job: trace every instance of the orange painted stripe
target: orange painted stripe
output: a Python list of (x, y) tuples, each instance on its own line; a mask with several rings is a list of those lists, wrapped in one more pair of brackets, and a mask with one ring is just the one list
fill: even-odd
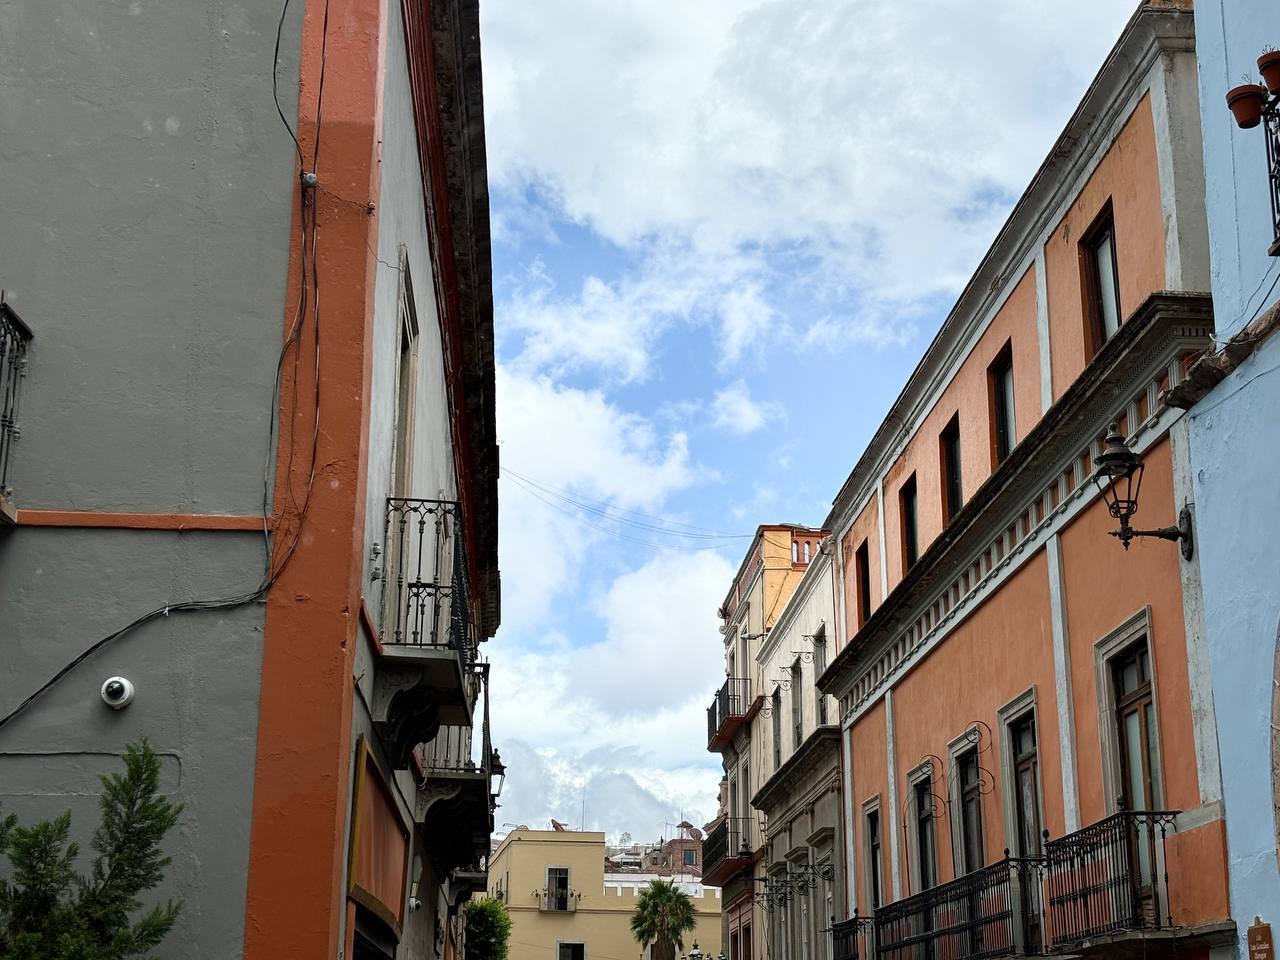
[(21, 509), (16, 512), (19, 526), (79, 528), (115, 528), (145, 530), (208, 531), (263, 531), (265, 520), (260, 516), (201, 514), (121, 513), (110, 513), (91, 511), (68, 511), (37, 509)]

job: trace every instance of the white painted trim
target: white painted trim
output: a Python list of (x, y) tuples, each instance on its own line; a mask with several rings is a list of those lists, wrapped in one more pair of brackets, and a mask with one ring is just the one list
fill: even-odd
[[(1205, 634), (1204, 607), (1198, 552), (1194, 552), (1191, 561), (1179, 558), (1184, 628), (1186, 642), (1191, 716), (1201, 805), (1221, 800), (1223, 796), (1222, 777), (1208, 646)], [(1189, 421), (1185, 417), (1169, 428), (1175, 505), (1186, 504), (1192, 512), (1192, 528), (1195, 533)]]
[(1041, 417), (1052, 406), (1053, 398), (1051, 344), (1048, 303), (1046, 263), (1044, 252), (1044, 242), (1037, 245), (1034, 263), (1036, 282), (1036, 325), (1039, 350), (1041, 394)]
[(832, 632), (833, 651), (837, 656), (847, 641), (847, 614), (845, 580), (845, 562), (843, 550), (843, 536), (833, 535), (835, 556), (835, 563), (831, 565), (834, 613), (838, 621)]
[(842, 728), (840, 733), (842, 753), (843, 779), (843, 810), (845, 817), (844, 832), (846, 892), (846, 916), (853, 916), (857, 908), (857, 883), (858, 873), (855, 862), (855, 834), (852, 765), (852, 755), (849, 731)]
[(899, 808), (896, 769), (896, 751), (894, 739), (893, 704), (893, 693), (890, 689), (884, 695), (886, 726), (886, 756), (888, 771), (888, 800), (891, 812), (889, 822), (892, 886), (893, 900), (902, 898), (901, 857), (899, 844), (896, 812)]
[[(887, 550), (885, 516), (883, 476), (877, 482), (876, 493), (878, 520), (879, 557), (881, 589), (880, 602), (884, 601), (888, 594)], [(865, 616), (869, 617), (871, 611), (867, 611)]]
[(1065, 587), (1060, 537), (1055, 531), (1046, 544), (1055, 681), (1055, 700), (1061, 752), (1062, 788), (1065, 832), (1072, 833), (1080, 828), (1080, 817), (1076, 734), (1071, 677), (1071, 658), (1065, 604)]

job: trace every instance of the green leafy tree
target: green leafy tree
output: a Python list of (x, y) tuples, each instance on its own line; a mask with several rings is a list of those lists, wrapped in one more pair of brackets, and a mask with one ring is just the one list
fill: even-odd
[(509, 939), (512, 923), (506, 907), (501, 900), (491, 897), (483, 897), (469, 901), (466, 907), (465, 946), (467, 960), (507, 960)]
[(144, 737), (126, 747), (124, 772), (102, 777), (101, 820), (90, 844), (95, 854), (87, 877), (80, 876), (75, 868), (80, 846), (70, 839), (70, 813), (25, 828), (12, 815), (0, 821), (0, 853), (8, 857), (10, 878), (0, 882), (0, 960), (116, 960), (143, 956), (163, 940), (178, 916), (182, 903), (173, 901), (147, 909), (135, 922), (130, 917), (142, 909), (140, 895), (159, 884), (171, 859), (160, 852), (161, 840), (176, 822), (183, 808), (159, 794), (160, 759)]
[(631, 932), (642, 947), (652, 945), (652, 960), (675, 960), (678, 951), (683, 951), (685, 934), (696, 927), (696, 916), (692, 899), (673, 882), (665, 880), (655, 880), (639, 895), (636, 908), (630, 920)]

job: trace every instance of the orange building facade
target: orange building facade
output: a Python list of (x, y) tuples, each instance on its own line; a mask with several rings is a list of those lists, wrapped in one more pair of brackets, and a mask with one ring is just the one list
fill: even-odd
[(1193, 512), (1185, 415), (1161, 400), (1212, 334), (1192, 19), (1188, 4), (1141, 5), (840, 493), (824, 526), (835, 538), (839, 652), (817, 682), (840, 702), (844, 902), (825, 956), (913, 958), (1033, 955), (1226, 957), (1234, 953), (1214, 712), (1207, 677), (1197, 556), (1164, 539), (1135, 539), (1130, 550), (1108, 534), (1118, 528), (1093, 476), (1113, 424), (1144, 463), (1138, 526), (1166, 526)]

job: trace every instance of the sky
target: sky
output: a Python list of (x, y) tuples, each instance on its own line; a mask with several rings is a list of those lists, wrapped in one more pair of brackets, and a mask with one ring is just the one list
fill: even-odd
[(699, 825), (715, 816), (720, 758), (706, 752), (706, 708), (725, 673), (717, 609), (759, 523), (822, 524), (834, 496), (1135, 8), (1132, 0), (1085, 0), (1053, 5), (1006, 0), (482, 0), (481, 19), (495, 292), (503, 625), (482, 652), (492, 661), (493, 739), (509, 769), (497, 823), (545, 828), (552, 817), (572, 826), (647, 839), (669, 836), (682, 818)]

